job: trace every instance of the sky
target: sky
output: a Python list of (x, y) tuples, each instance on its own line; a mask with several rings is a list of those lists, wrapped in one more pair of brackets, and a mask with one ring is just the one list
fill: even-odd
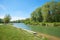
[(47, 2), (49, 2), (49, 0), (0, 0), (0, 18), (3, 18), (6, 14), (10, 14), (10, 15), (12, 19), (12, 20), (16, 20), (21, 19), (29, 18), (31, 14), (36, 8), (40, 7)]

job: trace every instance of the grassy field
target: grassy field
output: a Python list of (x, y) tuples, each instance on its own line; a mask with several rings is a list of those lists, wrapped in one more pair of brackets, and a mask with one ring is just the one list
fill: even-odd
[[(18, 28), (16, 28), (10, 25), (0, 25), (0, 40), (41, 40), (42, 38), (37, 37), (32, 34), (28, 33), (28, 32)], [(46, 38), (42, 40), (48, 40)]]
[(32, 30), (38, 32), (39, 32), (50, 35), (55, 36), (60, 38), (60, 27), (48, 27), (36, 25), (29, 25)]

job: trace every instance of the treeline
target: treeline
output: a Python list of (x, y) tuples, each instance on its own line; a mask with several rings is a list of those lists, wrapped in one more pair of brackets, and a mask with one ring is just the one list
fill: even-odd
[(11, 16), (8, 14), (7, 14), (3, 17), (5, 18), (0, 18), (0, 23), (6, 23), (4, 24), (11, 23), (24, 23), (25, 21), (26, 20), (22, 20), (18, 19), (20, 20), (15, 20), (11, 21)]
[(38, 8), (34, 11), (32, 12), (31, 17), (31, 21), (38, 22), (60, 22), (60, 2), (56, 2), (55, 1), (51, 2), (48, 2), (42, 6)]
[(11, 21), (11, 16), (8, 14), (6, 14), (3, 19), (1, 17), (0, 19), (0, 23), (6, 23), (4, 24), (11, 23), (19, 23), (24, 21), (22, 20), (17, 20), (13, 21), (15, 20)]
[(18, 19), (20, 20), (17, 20), (13, 21), (15, 20), (9, 22), (12, 23), (24, 23), (24, 20), (22, 20)]
[(3, 19), (0, 18), (0, 23), (3, 23), (4, 22)]
[(5, 24), (10, 22), (11, 18), (11, 17), (8, 13), (7, 16), (6, 14), (2, 20), (0, 17), (0, 23), (5, 23)]

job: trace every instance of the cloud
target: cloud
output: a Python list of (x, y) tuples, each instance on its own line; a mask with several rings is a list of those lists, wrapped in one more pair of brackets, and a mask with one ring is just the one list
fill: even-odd
[(0, 16), (0, 18), (2, 18), (3, 20), (4, 16)]
[(11, 21), (16, 20), (21, 20), (26, 18), (18, 17), (13, 17), (12, 16)]
[[(16, 20), (21, 20), (26, 18), (18, 17), (13, 17), (12, 16), (11, 21)], [(2, 18), (3, 20), (4, 16), (0, 16), (0, 18)]]

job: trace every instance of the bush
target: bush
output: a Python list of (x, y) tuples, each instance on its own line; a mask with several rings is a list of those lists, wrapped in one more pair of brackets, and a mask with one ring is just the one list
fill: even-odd
[(42, 26), (46, 26), (46, 24), (44, 23), (42, 23)]
[(60, 26), (60, 23), (54, 23), (54, 26)]

